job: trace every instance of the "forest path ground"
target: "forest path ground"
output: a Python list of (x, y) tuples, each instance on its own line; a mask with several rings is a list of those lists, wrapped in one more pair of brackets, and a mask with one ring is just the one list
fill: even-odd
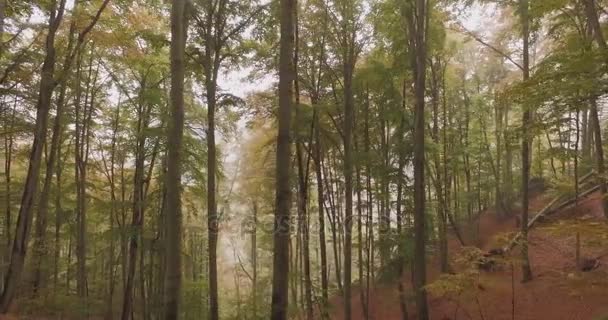
[[(603, 219), (599, 192), (580, 201), (578, 205), (560, 211), (548, 218), (530, 231), (529, 240), (529, 255), (534, 277), (532, 282), (522, 284), (520, 267), (516, 266), (512, 275), (510, 266), (490, 272), (481, 272), (479, 277), (475, 282), (475, 288), (467, 290), (459, 295), (453, 294), (439, 296), (429, 295), (429, 304), (431, 319), (436, 320), (591, 320), (608, 319), (608, 256), (601, 259), (600, 266), (591, 272), (577, 273), (575, 258), (575, 234), (558, 234), (550, 229), (553, 224), (568, 219), (591, 221), (599, 221)], [(403, 319), (399, 305), (397, 283), (390, 284), (376, 284), (370, 291), (370, 319), (382, 320)], [(496, 248), (496, 237), (503, 237), (517, 230), (515, 217), (504, 219), (498, 218), (494, 212), (487, 211), (479, 216), (479, 235), (477, 246), (483, 250)], [(411, 272), (407, 271), (402, 279), (406, 285), (409, 316), (409, 320), (416, 319), (410, 282)], [(365, 319), (363, 315), (359, 288), (354, 288), (352, 297), (353, 319)], [(597, 257), (607, 252), (605, 248), (584, 244), (581, 248), (581, 257)], [(429, 284), (439, 278), (439, 260), (435, 257), (429, 257), (428, 266)], [(331, 319), (343, 319), (342, 298), (337, 296), (331, 301), (332, 308)], [(530, 211), (533, 215), (543, 208), (551, 199), (541, 195), (531, 200)], [(458, 257), (462, 249), (457, 239), (452, 236), (449, 241), (450, 258)], [(518, 256), (520, 251), (517, 246), (510, 255)], [(586, 242), (585, 235), (581, 233), (581, 244)], [(513, 306), (512, 297), (514, 297), (515, 313), (512, 312)]]

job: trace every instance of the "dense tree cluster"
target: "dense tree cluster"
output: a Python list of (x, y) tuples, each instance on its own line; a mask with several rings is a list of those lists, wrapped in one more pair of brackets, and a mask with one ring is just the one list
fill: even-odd
[[(429, 319), (427, 268), (430, 255), (437, 256), (441, 273), (453, 272), (447, 238), (454, 237), (464, 246), (475, 244), (480, 214), (490, 207), (504, 217), (521, 213), (520, 250), (523, 281), (532, 281), (534, 268), (528, 260), (529, 201), (534, 179), (579, 194), (579, 180), (594, 169), (600, 193), (607, 194), (602, 113), (607, 92), (608, 50), (604, 36), (608, 2), (603, 0), (483, 1), (433, 0), (173, 0), (169, 2), (147, 0), (0, 0), (0, 150), (1, 170), (0, 312), (81, 318), (94, 317), (130, 319), (244, 319), (331, 318), (337, 295), (343, 319), (352, 319), (353, 303), (360, 303), (365, 318), (370, 319), (370, 293), (376, 282), (395, 283), (403, 318)], [(248, 93), (224, 80), (233, 74), (257, 85)], [(472, 21), (488, 25), (485, 31), (474, 30)], [(603, 209), (608, 217), (608, 197), (603, 197)]]

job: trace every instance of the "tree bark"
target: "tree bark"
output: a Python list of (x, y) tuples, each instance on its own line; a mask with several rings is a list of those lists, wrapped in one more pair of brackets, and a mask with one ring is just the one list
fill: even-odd
[(253, 318), (256, 319), (259, 317), (257, 315), (258, 311), (257, 302), (258, 292), (257, 294), (258, 286), (257, 280), (258, 276), (258, 271), (257, 238), (258, 206), (257, 202), (253, 201), (253, 227), (251, 237), (251, 251), (252, 275), (252, 291), (251, 293)]
[[(442, 175), (441, 156), (439, 150), (435, 150), (433, 153), (433, 157), (435, 168), (435, 184), (436, 190), (435, 195), (437, 199), (438, 206), (437, 210), (439, 223), (438, 231), (439, 245), (440, 269), (442, 273), (447, 273), (449, 268), (448, 263), (447, 228), (447, 221), (446, 217), (448, 204), (445, 195), (450, 186), (447, 182), (445, 186), (446, 192), (444, 193), (443, 185), (442, 184), (447, 181), (447, 175), (445, 181)], [(432, 139), (438, 148), (441, 144), (439, 133), (439, 82), (436, 67), (440, 62), (434, 63), (431, 62), (431, 82), (432, 86), (431, 90), (432, 98), (433, 116)]]
[(116, 203), (117, 199), (115, 179), (116, 152), (117, 138), (119, 130), (120, 112), (120, 100), (116, 107), (116, 111), (112, 125), (112, 134), (110, 150), (110, 164), (109, 168), (106, 168), (108, 180), (110, 187), (110, 202), (111, 200), (110, 214), (108, 218), (110, 227), (109, 231), (111, 235), (109, 250), (109, 261), (108, 266), (109, 270), (108, 289), (108, 299), (106, 320), (112, 320), (114, 314), (113, 299), (115, 288), (115, 267), (114, 263), (115, 251), (115, 224), (117, 209)]
[(274, 220), (274, 228), (273, 239), (274, 243), (273, 258), (273, 273), (271, 311), (271, 320), (287, 320), (288, 302), (289, 251), (290, 233), (290, 212), (291, 192), (289, 180), (290, 174), (290, 123), (293, 95), (293, 82), (296, 76), (292, 64), (294, 45), (294, 20), (293, 14), (295, 6), (295, 0), (280, 0), (280, 42), (279, 65), (279, 95), (278, 128), (276, 156), (276, 208)]
[(143, 103), (143, 96), (146, 89), (146, 79), (144, 78), (140, 83), (137, 111), (136, 139), (134, 155), (135, 155), (135, 170), (133, 180), (132, 209), (131, 207), (132, 215), (130, 226), (127, 234), (129, 235), (127, 253), (126, 282), (124, 288), (123, 302), (121, 320), (128, 320), (132, 318), (133, 304), (133, 298), (135, 283), (135, 276), (138, 254), (138, 250), (140, 250), (140, 235), (143, 229), (145, 188), (145, 169), (146, 149), (145, 149), (147, 138), (144, 132), (148, 127), (150, 119), (151, 106)]
[[(53, 279), (54, 295), (57, 295), (59, 272), (59, 261), (61, 253), (61, 227), (65, 219), (65, 215), (62, 208), (62, 203), (61, 192), (57, 192), (55, 199), (55, 223), (54, 246), (54, 274)], [(61, 150), (62, 144), (58, 143), (57, 156), (58, 160), (56, 164), (56, 187), (58, 191), (62, 190), (62, 177), (63, 167), (61, 159)], [(59, 140), (63, 140), (62, 136)]]
[(184, 125), (184, 88), (185, 66), (185, 45), (187, 37), (187, 21), (185, 13), (185, 0), (173, 0), (171, 14), (171, 87), (170, 92), (171, 116), (169, 124), (166, 184), (166, 208), (165, 212), (166, 226), (165, 272), (164, 289), (164, 320), (174, 320), (180, 318), (181, 287), (182, 282), (181, 245), (182, 238), (181, 181), (183, 154), (182, 146)]
[[(405, 234), (403, 230), (402, 203), (404, 176), (404, 171), (406, 160), (404, 140), (398, 145), (398, 161), (397, 184), (397, 193), (396, 212), (397, 220), (398, 242), (398, 283), (399, 301), (401, 312), (401, 320), (409, 320), (409, 315), (407, 307), (407, 302), (405, 294), (405, 287), (403, 283), (403, 276), (405, 269), (405, 251), (403, 244), (405, 241)], [(401, 139), (405, 139), (405, 125), (406, 121), (405, 117), (407, 86), (406, 80), (403, 82), (402, 97), (402, 110), (403, 114), (401, 120), (399, 128), (398, 135)]]
[(418, 320), (428, 320), (429, 316), (427, 297), (425, 288), (426, 282), (426, 257), (425, 188), (424, 174), (425, 156), (425, 118), (424, 114), (425, 106), (426, 60), (427, 53), (426, 46), (427, 0), (415, 0), (415, 13), (410, 14), (410, 32), (414, 46), (415, 54), (413, 60), (415, 100), (414, 127), (414, 229), (415, 236), (414, 243), (414, 260), (413, 267), (414, 275), (413, 288), (415, 292)]
[[(328, 306), (328, 286), (327, 255), (325, 233), (324, 205), (325, 201), (322, 170), (322, 157), (320, 135), (320, 127), (319, 114), (315, 108), (315, 113), (313, 117), (315, 122), (315, 141), (314, 150), (315, 170), (317, 186), (319, 234), (320, 257), (321, 279), (321, 299), (321, 312), (324, 318), (328, 318), (327, 310)], [(316, 105), (314, 101), (312, 105)]]
[[(297, 75), (294, 80), (295, 100), (295, 115), (296, 123), (295, 127), (296, 153), (298, 180), (298, 224), (300, 228), (302, 238), (301, 240), (303, 272), (304, 273), (303, 282), (303, 288), (304, 292), (303, 296), (307, 319), (312, 320), (314, 316), (312, 294), (312, 284), (310, 268), (309, 227), (309, 223), (307, 207), (308, 203), (309, 158), (305, 159), (303, 154), (304, 142), (302, 138), (303, 131), (301, 114), (299, 80)], [(294, 62), (293, 62), (295, 74), (298, 74), (299, 35), (298, 20), (298, 6), (294, 7), (295, 33)], [(310, 146), (312, 141), (307, 144)]]
[(216, 95), (216, 86), (215, 82), (211, 80), (212, 75), (207, 74), (206, 79), (207, 107), (207, 119), (208, 123), (207, 134), (207, 170), (208, 174), (207, 181), (207, 218), (208, 236), (209, 272), (209, 301), (210, 305), (209, 314), (211, 320), (215, 320), (219, 319), (218, 273), (217, 264), (217, 246), (219, 230), (219, 218), (217, 212), (216, 191), (217, 193), (216, 180), (216, 162), (215, 123)]
[[(529, 104), (524, 103), (523, 117), (522, 122), (523, 129), (522, 138), (522, 216), (521, 231), (523, 239), (521, 252), (522, 258), (522, 281), (525, 282), (532, 280), (532, 275), (528, 253), (528, 223), (529, 199), (530, 157), (531, 159), (530, 148), (532, 141), (530, 129), (531, 121), (531, 112)], [(520, 0), (521, 10), (521, 16), (523, 28), (523, 78), (524, 82), (528, 80), (530, 76), (529, 59), (529, 44), (530, 32), (529, 27), (530, 23), (529, 12), (529, 5), (528, 0)]]
[[(87, 167), (89, 152), (90, 128), (93, 107), (94, 91), (93, 87), (96, 79), (93, 79), (93, 55), (91, 51), (85, 92), (83, 102), (81, 99), (82, 94), (81, 89), (80, 72), (81, 68), (81, 56), (78, 57), (77, 68), (77, 76), (75, 94), (75, 146), (74, 144), (75, 159), (76, 210), (77, 226), (76, 256), (77, 260), (77, 274), (76, 278), (78, 295), (86, 309), (87, 284), (86, 263), (87, 248), (86, 237), (87, 224), (86, 215), (86, 195)], [(89, 95), (92, 99), (89, 105)]]
[[(12, 236), (11, 238), (12, 230), (12, 203), (11, 199), (12, 195), (11, 186), (12, 181), (11, 180), (12, 163), (14, 144), (14, 137), (13, 132), (15, 121), (15, 117), (17, 100), (15, 98), (10, 116), (8, 111), (9, 109), (7, 105), (6, 109), (7, 111), (5, 117), (5, 133), (4, 137), (5, 157), (4, 161), (5, 191), (6, 204), (5, 209), (5, 235), (6, 237), (2, 254), (3, 263), (2, 272), (3, 279), (7, 270), (6, 266), (10, 263)], [(2, 291), (4, 288), (4, 282), (2, 282)]]
[[(345, 219), (344, 223), (345, 233), (344, 256), (344, 297), (345, 319), (350, 320), (352, 316), (351, 303), (351, 294), (352, 240), (353, 198), (353, 192), (352, 173), (353, 169), (352, 148), (352, 136), (354, 116), (354, 97), (352, 84), (354, 65), (354, 57), (350, 57), (344, 63), (344, 152), (345, 199)], [(350, 50), (355, 50), (351, 46)]]

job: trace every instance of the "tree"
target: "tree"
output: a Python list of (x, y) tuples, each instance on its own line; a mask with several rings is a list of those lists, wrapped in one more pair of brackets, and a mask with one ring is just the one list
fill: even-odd
[[(523, 108), (523, 113), (522, 126), (523, 130), (522, 135), (522, 215), (521, 231), (523, 236), (522, 248), (521, 251), (523, 260), (522, 267), (523, 282), (527, 282), (533, 279), (528, 254), (528, 225), (529, 195), (530, 166), (531, 160), (530, 147), (532, 143), (532, 139), (530, 131), (532, 110), (530, 110), (530, 105), (524, 103)], [(523, 46), (523, 78), (524, 82), (530, 79), (530, 56), (529, 52), (530, 38), (530, 29), (529, 6), (528, 0), (521, 0), (520, 5), (522, 26)]]
[[(33, 217), (33, 203), (37, 193), (42, 156), (48, 121), (48, 117), (53, 93), (58, 81), (55, 77), (56, 52), (55, 43), (55, 38), (64, 15), (66, 0), (57, 1), (53, 0), (50, 7), (48, 29), (45, 44), (45, 56), (41, 71), (40, 88), (36, 105), (36, 121), (34, 139), (30, 153), (30, 157), (24, 191), (23, 191), (11, 256), (10, 263), (4, 282), (4, 290), (0, 299), (0, 313), (7, 313), (20, 280), (27, 249), (27, 245)], [(99, 9), (91, 21), (78, 35), (76, 49), (80, 48), (84, 42), (85, 38), (95, 25), (108, 4), (110, 0), (104, 0)], [(64, 65), (64, 70), (69, 70), (76, 53), (72, 53), (69, 60)], [(66, 74), (62, 73), (58, 76), (60, 80)]]
[(182, 146), (184, 122), (184, 87), (185, 61), (185, 45), (187, 37), (187, 21), (185, 13), (185, 0), (174, 0), (172, 4), (171, 19), (171, 119), (167, 138), (168, 142), (167, 173), (167, 221), (167, 233), (164, 301), (165, 307), (164, 319), (178, 319), (180, 315), (181, 277), (182, 279), (181, 260), (182, 216), (181, 208), (182, 204), (181, 198)]
[[(608, 199), (606, 196), (608, 192), (608, 183), (604, 177), (605, 171), (604, 154), (602, 144), (601, 127), (599, 119), (599, 114), (596, 100), (592, 97), (591, 102), (590, 113), (593, 136), (595, 143), (595, 151), (598, 174), (599, 174), (601, 178), (600, 190), (603, 195), (603, 199), (602, 203), (605, 216), (608, 218)], [(608, 49), (597, 14), (597, 6), (595, 0), (583, 0), (584, 4), (585, 12), (591, 33), (597, 44), (604, 54), (608, 51)]]
[(292, 87), (295, 77), (293, 65), (294, 33), (293, 13), (295, 9), (295, 0), (280, 0), (280, 41), (279, 64), (279, 98), (278, 121), (278, 131), (276, 147), (276, 202), (273, 235), (274, 241), (271, 319), (276, 320), (282, 320), (287, 319), (288, 303), (288, 284), (289, 266), (290, 210), (291, 193), (290, 184), (290, 122), (293, 94)]
[(426, 291), (424, 287), (426, 283), (426, 248), (425, 243), (426, 239), (425, 214), (425, 184), (424, 180), (425, 166), (425, 142), (425, 115), (426, 56), (427, 52), (426, 41), (426, 31), (428, 19), (427, 0), (417, 0), (408, 16), (409, 20), (410, 43), (414, 49), (414, 54), (412, 60), (412, 66), (414, 77), (415, 104), (414, 121), (414, 225), (415, 233), (413, 277), (413, 288), (415, 292), (418, 319), (425, 320), (429, 318)]
[(196, 29), (201, 48), (196, 47), (198, 57), (197, 62), (202, 66), (204, 78), (204, 85), (207, 104), (207, 119), (208, 123), (207, 134), (207, 212), (210, 292), (209, 300), (210, 308), (210, 319), (214, 320), (219, 319), (219, 309), (217, 259), (217, 247), (220, 218), (217, 211), (217, 187), (216, 183), (217, 163), (216, 140), (216, 115), (218, 104), (218, 77), (222, 68), (225, 68), (228, 61), (236, 62), (239, 56), (235, 56), (233, 52), (240, 49), (242, 33), (251, 23), (253, 18), (263, 7), (255, 7), (256, 1), (246, 3), (238, 1), (224, 0), (198, 0), (196, 8), (200, 16), (196, 15)]
[(53, 1), (49, 12), (48, 32), (45, 43), (45, 57), (41, 72), (40, 88), (38, 96), (36, 119), (36, 129), (30, 157), (27, 176), (18, 217), (15, 238), (13, 242), (10, 263), (4, 282), (4, 290), (0, 299), (0, 313), (8, 312), (20, 278), (27, 249), (27, 241), (30, 227), (33, 216), (33, 201), (37, 191), (44, 139), (46, 133), (48, 117), (53, 89), (53, 81), (55, 66), (55, 37), (63, 16), (65, 8), (65, 0), (61, 0), (61, 2)]

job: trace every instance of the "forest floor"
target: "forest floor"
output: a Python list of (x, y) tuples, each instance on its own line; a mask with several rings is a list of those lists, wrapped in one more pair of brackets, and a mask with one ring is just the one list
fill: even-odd
[[(473, 285), (456, 293), (436, 295), (430, 294), (428, 299), (431, 319), (436, 320), (504, 320), (593, 320), (608, 319), (608, 257), (599, 258), (600, 266), (590, 272), (577, 272), (575, 255), (576, 249), (576, 235), (556, 232), (551, 226), (567, 220), (593, 222), (602, 220), (601, 195), (596, 193), (585, 199), (580, 200), (579, 204), (553, 214), (534, 227), (529, 234), (529, 256), (534, 278), (530, 283), (521, 283), (521, 267), (516, 265), (511, 272), (511, 261), (497, 270), (479, 272), (472, 281)], [(487, 211), (478, 216), (479, 236), (474, 245), (485, 251), (497, 248), (497, 238), (511, 237), (517, 229), (515, 215), (507, 219), (498, 217), (493, 211)], [(385, 320), (402, 319), (397, 284), (376, 284), (370, 291), (369, 319)], [(606, 254), (606, 249), (586, 242), (585, 235), (581, 233), (581, 257), (599, 257)], [(365, 319), (362, 307), (359, 288), (354, 288), (352, 297), (353, 319)], [(411, 274), (407, 271), (402, 279), (406, 285), (409, 319), (416, 319), (410, 282)], [(430, 257), (427, 265), (429, 284), (439, 279), (439, 260), (435, 257)], [(533, 198), (530, 205), (531, 216), (541, 210), (551, 199), (541, 195)], [(331, 319), (343, 319), (342, 297), (335, 297), (332, 301)], [(449, 242), (450, 257), (460, 257), (463, 249), (457, 239), (451, 235)], [(520, 250), (517, 246), (509, 255), (519, 257)], [(460, 269), (455, 274), (463, 274)]]

